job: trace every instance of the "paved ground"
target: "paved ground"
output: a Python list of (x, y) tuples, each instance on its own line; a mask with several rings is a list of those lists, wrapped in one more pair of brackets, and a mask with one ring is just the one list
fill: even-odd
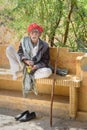
[(53, 126), (51, 129), (50, 125), (49, 121), (50, 123), (49, 117), (44, 116), (40, 114), (36, 113), (37, 117), (37, 118), (30, 121), (21, 123), (22, 122), (16, 121), (15, 121), (14, 117), (15, 115), (20, 113), (20, 111), (18, 110), (14, 111), (16, 110), (12, 110), (1, 108), (0, 109), (0, 130), (87, 130), (87, 122), (76, 121), (72, 120), (68, 120), (56, 118), (53, 118)]

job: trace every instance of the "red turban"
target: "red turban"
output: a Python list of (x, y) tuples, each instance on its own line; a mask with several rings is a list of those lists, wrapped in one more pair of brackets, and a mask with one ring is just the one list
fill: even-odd
[(41, 34), (43, 32), (43, 28), (37, 24), (35, 23), (33, 23), (29, 25), (28, 28), (28, 32), (30, 32), (34, 29), (37, 29)]

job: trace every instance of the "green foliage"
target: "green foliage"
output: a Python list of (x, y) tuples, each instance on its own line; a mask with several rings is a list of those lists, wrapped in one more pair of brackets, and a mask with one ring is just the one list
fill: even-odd
[[(78, 44), (80, 43), (77, 41), (81, 41), (82, 44), (86, 45), (87, 43), (87, 5), (85, 0), (64, 0), (66, 1), (60, 0), (5, 0), (1, 0), (0, 3), (2, 7), (2, 8), (0, 11), (0, 17), (2, 21), (5, 25), (7, 25), (16, 31), (16, 33), (19, 38), (20, 39), (26, 32), (27, 34), (27, 27), (30, 23), (35, 22), (43, 26), (44, 30), (44, 33), (42, 34), (42, 38), (50, 43), (51, 46), (65, 46), (70, 47), (72, 51), (78, 51), (79, 49)], [(64, 40), (65, 38), (65, 42)]]

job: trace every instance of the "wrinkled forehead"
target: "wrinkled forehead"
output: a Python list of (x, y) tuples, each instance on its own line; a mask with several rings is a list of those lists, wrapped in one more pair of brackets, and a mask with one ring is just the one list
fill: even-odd
[(37, 29), (33, 29), (29, 32), (32, 33), (39, 33), (41, 32)]

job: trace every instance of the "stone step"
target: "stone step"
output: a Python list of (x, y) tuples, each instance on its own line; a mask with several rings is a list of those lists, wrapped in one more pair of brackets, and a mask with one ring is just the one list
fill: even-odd
[[(40, 94), (37, 96), (33, 94), (35, 93), (30, 93), (27, 98), (23, 98), (22, 93), (23, 92), (18, 91), (6, 90), (0, 89), (0, 107), (8, 108), (13, 109), (25, 110), (29, 109), (27, 110), (43, 113), (45, 115), (50, 115), (50, 108), (51, 100), (50, 102), (51, 96), (47, 94)], [(56, 117), (64, 117), (68, 118), (69, 116), (69, 98), (65, 96), (54, 96), (53, 111), (53, 116)]]

